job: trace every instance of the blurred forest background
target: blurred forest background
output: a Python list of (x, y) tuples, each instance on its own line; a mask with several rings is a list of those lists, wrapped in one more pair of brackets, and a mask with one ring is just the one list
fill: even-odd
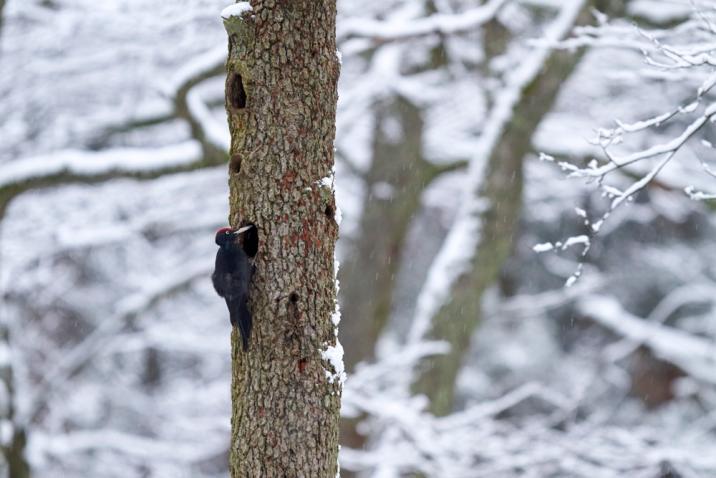
[[(346, 476), (520, 477), (716, 477), (716, 225), (710, 192), (716, 191), (713, 87), (716, 82), (716, 2), (695, 0), (339, 0), (338, 38), (342, 64), (338, 106), (336, 187), (342, 218), (339, 246), (343, 343), (348, 377), (344, 391), (341, 464)], [(210, 287), (215, 229), (227, 223), (227, 131), (224, 107), (225, 34), (219, 15), (227, 0), (0, 0), (0, 274), (2, 299), (0, 337), (0, 443), (7, 477), (226, 477), (230, 408), (229, 324), (225, 306)]]

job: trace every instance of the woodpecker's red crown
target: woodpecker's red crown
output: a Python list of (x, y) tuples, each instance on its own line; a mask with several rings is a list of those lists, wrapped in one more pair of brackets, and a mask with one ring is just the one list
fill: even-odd
[(234, 241), (234, 236), (235, 232), (232, 228), (228, 227), (224, 227), (217, 230), (215, 238), (215, 243), (220, 246), (224, 246), (229, 244)]

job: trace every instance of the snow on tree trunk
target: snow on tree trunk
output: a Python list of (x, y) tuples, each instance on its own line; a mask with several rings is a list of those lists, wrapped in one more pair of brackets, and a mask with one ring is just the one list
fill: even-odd
[(221, 13), (229, 36), (229, 56), (227, 64), (226, 105), (231, 133), (230, 165), (230, 221), (233, 226), (255, 224), (258, 237), (247, 236), (244, 246), (257, 267), (250, 290), (250, 307), (254, 322), (249, 351), (243, 353), (237, 329), (232, 332), (232, 429), (230, 467), (232, 477), (272, 476), (335, 477), (338, 471), (338, 431), (341, 391), (343, 379), (342, 349), (337, 342), (337, 324), (334, 249), (338, 233), (333, 185), (335, 120), (339, 67), (335, 39), (336, 2), (321, 0), (257, 0), (251, 4), (240, 2)]

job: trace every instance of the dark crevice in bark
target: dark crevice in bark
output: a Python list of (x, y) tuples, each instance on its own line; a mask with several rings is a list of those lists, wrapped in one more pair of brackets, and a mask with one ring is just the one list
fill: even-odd
[(244, 251), (250, 259), (251, 258), (255, 257), (258, 251), (259, 247), (259, 235), (258, 228), (252, 223), (242, 223), (240, 227), (253, 226), (243, 233), (242, 246)]
[(335, 207), (331, 205), (327, 205), (325, 208), (324, 213), (328, 219), (334, 219), (335, 215)]
[(241, 155), (239, 154), (235, 154), (231, 156), (230, 163), (230, 172), (233, 174), (239, 174), (241, 171)]
[(230, 85), (230, 90), (228, 93), (230, 101), (231, 106), (235, 109), (242, 109), (246, 107), (247, 97), (242, 78), (241, 74), (235, 73), (232, 77), (229, 83)]

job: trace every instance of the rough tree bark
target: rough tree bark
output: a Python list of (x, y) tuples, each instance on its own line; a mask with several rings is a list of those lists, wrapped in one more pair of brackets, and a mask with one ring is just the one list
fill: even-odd
[(338, 231), (332, 181), (333, 149), (339, 68), (335, 40), (336, 2), (328, 0), (255, 0), (252, 9), (224, 20), (229, 37), (229, 56), (227, 64), (226, 105), (232, 138), (230, 156), (230, 221), (233, 226), (254, 224), (258, 233), (247, 237), (243, 245), (257, 266), (250, 290), (250, 304), (254, 325), (249, 352), (243, 352), (236, 329), (232, 335), (232, 430), (230, 464), (231, 477), (336, 477), (341, 383), (339, 364), (327, 359), (326, 349), (339, 356), (333, 317), (336, 304), (334, 249)]

